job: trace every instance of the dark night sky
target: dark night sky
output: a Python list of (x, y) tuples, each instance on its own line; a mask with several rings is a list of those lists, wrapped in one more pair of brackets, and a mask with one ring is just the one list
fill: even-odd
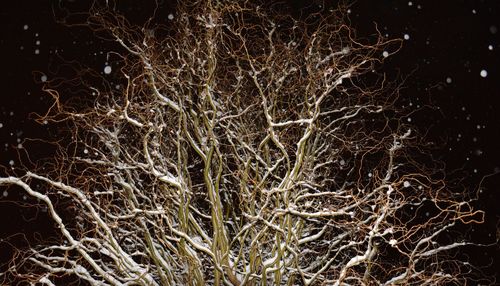
[[(375, 33), (376, 24), (381, 33), (389, 38), (404, 38), (404, 44), (400, 52), (386, 59), (382, 69), (389, 74), (399, 73), (401, 78), (407, 77), (402, 94), (407, 103), (416, 105), (429, 98), (440, 108), (439, 112), (416, 114), (412, 121), (418, 126), (430, 127), (429, 139), (447, 143), (439, 153), (449, 170), (464, 167), (464, 187), (474, 194), (478, 189), (479, 183), (484, 176), (500, 171), (500, 64), (500, 0), (448, 0), (430, 1), (360, 0), (351, 4), (349, 17), (352, 25), (361, 36)], [(0, 11), (0, 61), (1, 65), (0, 116), (0, 165), (16, 164), (17, 151), (25, 147), (32, 152), (39, 152), (35, 143), (22, 143), (25, 138), (43, 137), (47, 130), (29, 119), (29, 113), (35, 111), (42, 112), (49, 102), (41, 90), (43, 75), (49, 77), (57, 72), (59, 57), (69, 60), (75, 60), (102, 71), (106, 64), (106, 53), (110, 50), (87, 30), (79, 28), (69, 29), (55, 22), (52, 7), (60, 2), (73, 5), (84, 0), (17, 0), (3, 2)], [(490, 176), (482, 182), (479, 206), (486, 211), (486, 224), (469, 230), (473, 238), (485, 241), (494, 241), (500, 216), (499, 206), (500, 178), (500, 174)], [(38, 229), (36, 222), (24, 222), (23, 217), (28, 211), (22, 210), (13, 202), (24, 200), (14, 194), (0, 193), (0, 238), (19, 232), (47, 231)], [(499, 247), (477, 249), (473, 259), (487, 261), (494, 258), (499, 266)], [(139, 14), (144, 11), (136, 6), (132, 12)], [(0, 242), (0, 252), (6, 249)]]

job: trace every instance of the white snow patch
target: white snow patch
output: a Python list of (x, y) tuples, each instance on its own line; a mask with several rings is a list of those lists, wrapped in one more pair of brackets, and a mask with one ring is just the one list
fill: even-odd
[(405, 40), (409, 40), (410, 38), (409, 34), (404, 34), (404, 38)]
[(104, 248), (101, 248), (100, 251), (101, 253), (107, 256), (111, 256), (111, 254), (108, 249)]
[(386, 192), (388, 196), (395, 190), (392, 188), (393, 187), (389, 185), (388, 188), (387, 192)]
[(9, 163), (9, 165), (13, 166), (14, 165), (14, 161), (12, 160), (10, 160)]
[(48, 78), (47, 77), (46, 75), (42, 75), (40, 79), (41, 79), (42, 82), (46, 82)]
[(28, 30), (29, 27), (26, 23), (23, 27), (23, 30)]
[(487, 71), (483, 69), (483, 70), (480, 71), (480, 76), (484, 78), (486, 78), (488, 74), (488, 72)]
[(382, 55), (384, 56), (382, 57), (388, 57), (389, 55), (390, 54), (386, 51), (383, 51)]
[(174, 19), (174, 15), (171, 13), (170, 14), (169, 13), (167, 17), (169, 20), (173, 20)]
[(452, 83), (452, 79), (449, 77), (446, 78), (446, 83), (451, 84)]
[(87, 271), (84, 267), (80, 265), (76, 265), (74, 269), (75, 271), (75, 272), (83, 274), (87, 273)]
[(397, 240), (393, 239), (392, 238), (389, 242), (389, 244), (393, 247), (397, 244)]
[(112, 70), (111, 66), (107, 65), (104, 67), (104, 73), (106, 74), (110, 74)]
[(491, 45), (489, 45), (488, 48), (489, 50), (493, 50), (493, 46)]
[(410, 182), (406, 181), (404, 181), (403, 185), (406, 189), (407, 188), (411, 186)]
[(7, 197), (8, 195), (8, 191), (4, 191), (3, 194), (4, 197)]

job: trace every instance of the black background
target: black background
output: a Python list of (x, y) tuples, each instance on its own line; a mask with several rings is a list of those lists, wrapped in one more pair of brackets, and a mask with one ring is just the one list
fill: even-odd
[[(387, 38), (403, 38), (406, 33), (409, 38), (398, 53), (386, 59), (382, 70), (394, 78), (406, 78), (402, 94), (405, 102), (417, 105), (430, 100), (440, 109), (417, 114), (412, 119), (415, 124), (429, 129), (428, 140), (437, 142), (441, 148), (437, 154), (446, 164), (447, 173), (463, 176), (461, 183), (464, 190), (470, 194), (480, 194), (477, 206), (486, 212), (486, 220), (483, 225), (464, 228), (464, 236), (483, 243), (493, 243), (498, 236), (500, 175), (500, 143), (500, 12), (500, 1), (493, 0), (385, 1), (362, 0), (350, 2), (349, 15), (350, 23), (361, 37), (375, 34), (377, 28)], [(0, 65), (0, 165), (9, 167), (10, 160), (16, 167), (18, 152), (27, 149), (33, 154), (43, 155), (45, 151), (35, 142), (24, 142), (26, 138), (46, 137), (48, 130), (46, 126), (36, 124), (29, 113), (45, 111), (50, 101), (42, 91), (42, 77), (57, 74), (61, 59), (79, 61), (92, 68), (103, 71), (110, 46), (94, 36), (90, 31), (82, 28), (68, 28), (55, 21), (54, 12), (66, 7), (83, 10), (88, 1), (28, 0), (3, 1), (0, 10)], [(23, 205), (24, 197), (11, 191), (4, 196), (0, 193), (0, 250), (1, 262), (13, 255), (7, 241), (21, 246), (26, 237), (30, 240), (52, 234), (51, 224), (47, 224), (44, 212)], [(476, 248), (465, 253), (473, 263), (486, 264), (492, 262), (489, 272), (494, 273), (499, 267), (499, 246)], [(145, 16), (149, 10), (143, 8), (140, 1), (121, 1), (129, 15)], [(311, 1), (288, 1), (296, 14)], [(336, 5), (337, 1), (317, 2), (307, 11), (318, 9), (319, 5)], [(487, 77), (481, 77), (480, 73), (483, 69), (487, 71)], [(450, 172), (461, 167), (462, 173)]]

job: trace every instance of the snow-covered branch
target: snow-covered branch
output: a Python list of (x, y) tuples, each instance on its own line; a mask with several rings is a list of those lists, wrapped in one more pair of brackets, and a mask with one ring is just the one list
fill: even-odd
[[(372, 45), (360, 44), (337, 11), (317, 15), (322, 21), (303, 22), (275, 13), (271, 8), (253, 5), (248, 1), (186, 1), (181, 1), (174, 20), (175, 34), (158, 25), (154, 38), (105, 7), (90, 14), (89, 23), (99, 23), (121, 47), (121, 73), (114, 79), (126, 82), (126, 89), (111, 90), (82, 82), (95, 96), (95, 103), (76, 107), (70, 102), (48, 112), (43, 119), (49, 121), (67, 121), (70, 127), (65, 135), (71, 144), (59, 146), (60, 151), (50, 164), (30, 170), (17, 170), (15, 175), (0, 179), (1, 186), (15, 186), (45, 205), (62, 239), (50, 245), (34, 246), (4, 274), (47, 285), (54, 285), (59, 276), (71, 276), (94, 285), (385, 285), (402, 284), (423, 285), (432, 281), (463, 281), (459, 273), (453, 272), (454, 259), (449, 252), (468, 243), (450, 239), (446, 230), (481, 211), (463, 208), (465, 201), (451, 192), (443, 181), (434, 179), (436, 171), (412, 158), (414, 150), (425, 151), (418, 143), (418, 129), (403, 122), (404, 111), (396, 108), (397, 92), (385, 92), (385, 79), (370, 87), (363, 87), (363, 76), (378, 66), (375, 55), (389, 43), (380, 38)], [(62, 201), (71, 206), (67, 210), (58, 205)]]

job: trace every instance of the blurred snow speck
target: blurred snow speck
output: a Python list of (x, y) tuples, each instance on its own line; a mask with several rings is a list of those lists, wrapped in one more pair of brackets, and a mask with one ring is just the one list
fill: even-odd
[(111, 66), (107, 65), (106, 67), (105, 65), (104, 72), (106, 74), (110, 74), (112, 70)]
[(491, 25), (489, 28), (490, 33), (492, 34), (496, 34), (498, 32), (498, 28), (494, 25)]

